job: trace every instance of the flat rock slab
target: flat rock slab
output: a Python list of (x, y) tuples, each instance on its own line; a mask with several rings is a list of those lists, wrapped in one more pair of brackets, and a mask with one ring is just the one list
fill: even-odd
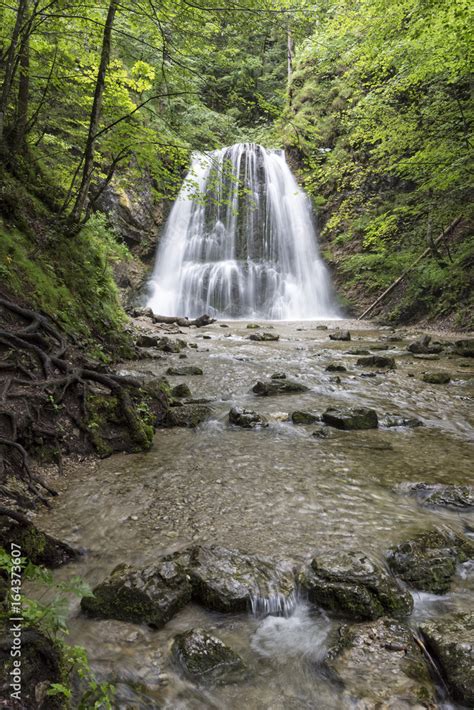
[(201, 628), (196, 628), (175, 636), (172, 648), (172, 655), (175, 661), (189, 678), (195, 682), (205, 685), (220, 685), (243, 680), (247, 674), (247, 670), (240, 656), (218, 638)]
[(430, 484), (419, 482), (421, 483), (405, 483), (398, 486), (397, 491), (403, 493), (414, 496), (419, 504), (427, 507), (438, 508), (444, 508), (461, 511), (474, 509), (474, 486), (464, 485), (458, 485)]
[(190, 376), (203, 375), (203, 370), (196, 366), (185, 366), (176, 368), (174, 367), (169, 367), (166, 372), (167, 375), (176, 376)]
[(437, 707), (435, 690), (427, 665), (420, 649), (414, 640), (411, 630), (403, 624), (386, 619), (381, 619), (375, 622), (360, 624), (356, 626), (344, 626), (339, 630), (340, 638), (339, 643), (330, 651), (326, 665), (344, 687), (341, 707), (351, 707), (363, 710), (410, 710)]
[(270, 612), (273, 604), (277, 605), (294, 596), (296, 582), (290, 563), (276, 562), (269, 558), (245, 554), (235, 550), (231, 550), (215, 545), (193, 547), (189, 568), (194, 597), (196, 601), (213, 610), (224, 612), (247, 611), (255, 600), (267, 600)]
[(345, 409), (339, 408), (329, 408), (322, 416), (322, 420), (328, 425), (339, 429), (348, 430), (362, 430), (376, 428), (378, 427), (378, 418), (375, 410), (364, 408)]
[(275, 396), (303, 392), (308, 391), (308, 387), (300, 383), (286, 379), (271, 379), (266, 382), (258, 381), (251, 390), (258, 396)]
[(420, 629), (429, 650), (433, 656), (454, 698), (467, 707), (474, 707), (474, 613), (457, 613), (423, 623)]
[(444, 594), (449, 591), (458, 564), (474, 558), (474, 541), (447, 528), (440, 527), (421, 532), (409, 540), (389, 549), (386, 554), (388, 564), (393, 573), (398, 576), (412, 588), (437, 594)]
[(399, 617), (409, 615), (414, 607), (411, 595), (402, 589), (395, 579), (382, 567), (376, 564), (361, 552), (351, 552), (328, 553), (319, 555), (313, 559), (309, 567), (300, 574), (298, 580), (307, 593), (311, 602), (339, 615), (355, 619), (375, 619), (386, 614)]
[(230, 410), (228, 417), (229, 423), (244, 428), (251, 429), (268, 427), (268, 420), (262, 415), (252, 410), (249, 410), (235, 407)]
[(125, 565), (118, 566), (105, 581), (93, 589), (94, 597), (82, 597), (81, 608), (88, 616), (138, 623), (145, 623), (156, 628), (162, 627), (182, 608), (190, 601), (192, 594), (191, 583), (183, 567), (173, 555), (162, 558), (157, 564), (141, 570)]

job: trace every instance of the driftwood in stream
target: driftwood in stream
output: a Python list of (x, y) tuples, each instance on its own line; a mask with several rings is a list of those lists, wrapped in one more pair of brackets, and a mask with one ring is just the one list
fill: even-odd
[(205, 314), (193, 320), (189, 320), (188, 318), (181, 317), (167, 316), (153, 315), (152, 318), (155, 323), (176, 324), (181, 327), (187, 327), (191, 326), (202, 327), (213, 323), (217, 320), (213, 318), (212, 319), (209, 315)]
[(431, 252), (432, 252), (434, 247), (453, 231), (453, 230), (460, 222), (462, 218), (462, 215), (456, 218), (432, 243), (411, 265), (411, 266), (402, 273), (367, 309), (359, 316), (358, 320), (362, 320), (390, 293), (394, 290), (417, 265), (422, 260)]
[[(0, 495), (5, 498), (13, 498), (18, 505), (29, 507), (39, 500), (48, 505), (48, 497), (56, 493), (37, 473), (34, 461), (56, 463), (61, 470), (62, 453), (86, 453), (97, 449), (97, 438), (101, 433), (101, 407), (111, 409), (114, 402), (119, 411), (122, 429), (138, 447), (145, 433), (136, 405), (140, 398), (140, 382), (133, 378), (119, 376), (107, 370), (103, 365), (89, 362), (83, 353), (43, 314), (23, 307), (5, 297), (0, 297)], [(118, 418), (114, 410), (114, 421)]]

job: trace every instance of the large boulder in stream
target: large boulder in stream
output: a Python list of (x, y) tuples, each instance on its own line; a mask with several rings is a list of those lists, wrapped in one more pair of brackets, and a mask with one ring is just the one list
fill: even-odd
[(474, 509), (474, 486), (466, 485), (442, 484), (429, 484), (421, 482), (419, 483), (404, 483), (399, 485), (396, 490), (401, 493), (404, 493), (415, 497), (420, 505), (435, 508), (445, 508), (462, 512)]
[(166, 372), (167, 375), (174, 376), (192, 376), (203, 375), (203, 370), (196, 366), (183, 366), (181, 367), (169, 367)]
[(438, 527), (423, 531), (412, 538), (388, 550), (386, 554), (387, 563), (394, 574), (401, 578), (406, 584), (415, 589), (440, 594), (448, 592), (458, 564), (474, 558), (474, 541), (447, 528)]
[(272, 396), (297, 393), (308, 391), (310, 389), (301, 383), (285, 379), (271, 379), (266, 382), (258, 381), (251, 390), (258, 396)]
[(298, 425), (308, 425), (313, 424), (320, 421), (320, 416), (306, 411), (297, 410), (291, 413), (290, 417), (293, 424)]
[(400, 623), (385, 618), (374, 622), (342, 627), (339, 631), (339, 642), (330, 650), (325, 665), (334, 679), (343, 685), (341, 708), (351, 707), (363, 710), (410, 710), (436, 707), (436, 694), (427, 663), (419, 646), (414, 639), (412, 629)]
[(384, 615), (400, 617), (410, 614), (413, 607), (413, 599), (383, 567), (376, 564), (361, 552), (341, 552), (321, 554), (312, 560), (310, 566), (300, 573), (298, 581), (307, 592), (309, 601), (327, 610), (342, 616), (354, 619), (375, 619)]
[(458, 613), (427, 621), (421, 625), (420, 630), (428, 648), (448, 686), (453, 698), (467, 707), (474, 707), (474, 612)]
[(282, 613), (288, 604), (294, 603), (295, 579), (291, 564), (283, 562), (276, 562), (270, 558), (248, 554), (214, 545), (209, 546), (198, 546), (192, 550), (189, 569), (194, 599), (206, 607), (216, 611), (227, 612), (245, 611), (252, 606), (258, 610), (267, 610), (267, 613)]
[(449, 373), (441, 371), (432, 371), (430, 372), (425, 372), (422, 376), (422, 381), (431, 384), (447, 384), (451, 381), (451, 377)]
[(56, 568), (80, 556), (80, 552), (66, 543), (55, 538), (40, 530), (22, 515), (18, 513), (18, 521), (6, 516), (0, 515), (0, 547), (10, 551), (12, 542), (21, 547), (22, 555), (35, 565), (41, 565), (51, 568)]
[(191, 584), (181, 557), (175, 555), (164, 557), (156, 564), (141, 570), (125, 565), (121, 565), (115, 568), (108, 578), (93, 589), (93, 596), (81, 598), (81, 609), (90, 616), (129, 622), (144, 623), (156, 628), (162, 627), (182, 608), (190, 601), (192, 593)]
[(414, 354), (437, 354), (442, 351), (444, 346), (440, 343), (431, 343), (431, 336), (427, 335), (423, 335), (417, 340), (411, 343), (407, 347), (408, 351)]
[(330, 426), (344, 430), (362, 430), (376, 428), (378, 427), (378, 418), (375, 410), (364, 408), (344, 409), (346, 408), (329, 408), (323, 413), (322, 418), (323, 422)]
[(254, 411), (241, 408), (233, 407), (230, 411), (228, 416), (229, 420), (229, 423), (246, 429), (261, 428), (268, 427), (268, 421), (264, 416)]
[(455, 353), (464, 357), (474, 357), (474, 339), (463, 339), (455, 342), (455, 347), (454, 345)]
[(172, 647), (172, 657), (183, 671), (185, 675), (195, 682), (202, 685), (220, 685), (243, 680), (247, 674), (247, 670), (240, 656), (218, 638), (201, 628), (196, 628), (180, 634), (175, 637)]

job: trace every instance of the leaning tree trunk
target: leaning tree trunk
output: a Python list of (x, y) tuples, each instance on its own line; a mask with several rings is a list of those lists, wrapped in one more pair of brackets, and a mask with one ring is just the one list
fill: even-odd
[(30, 76), (29, 72), (30, 54), (30, 50), (29, 31), (24, 36), (20, 46), (19, 63), (20, 68), (15, 123), (12, 133), (12, 148), (14, 155), (24, 152), (28, 119), (29, 97), (29, 86)]
[(118, 4), (118, 0), (111, 0), (109, 5), (106, 22), (104, 28), (101, 56), (96, 83), (93, 104), (90, 117), (89, 130), (84, 155), (83, 168), (81, 182), (76, 200), (71, 216), (74, 222), (79, 222), (83, 211), (86, 205), (93, 169), (95, 150), (96, 137), (101, 117), (106, 75), (111, 53), (111, 38), (114, 20)]

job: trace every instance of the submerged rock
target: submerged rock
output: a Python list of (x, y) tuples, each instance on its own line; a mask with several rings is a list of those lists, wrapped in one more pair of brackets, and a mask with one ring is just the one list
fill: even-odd
[(393, 573), (401, 578), (412, 588), (437, 594), (443, 594), (448, 591), (456, 571), (456, 565), (474, 557), (474, 541), (447, 528), (435, 528), (421, 532), (413, 538), (387, 550), (386, 557), (388, 564)]
[(192, 592), (190, 580), (178, 560), (172, 556), (163, 557), (157, 564), (141, 570), (125, 565), (121, 565), (114, 569), (110, 576), (93, 589), (94, 597), (82, 597), (81, 608), (88, 616), (138, 623), (145, 623), (156, 628), (162, 627), (182, 608), (190, 601)]
[(312, 436), (316, 438), (324, 439), (333, 438), (338, 435), (334, 428), (326, 425), (322, 425), (317, 428), (312, 432)]
[(167, 375), (176, 376), (184, 376), (203, 375), (203, 370), (196, 366), (185, 366), (176, 368), (174, 367), (169, 367), (166, 372)]
[(474, 707), (474, 612), (468, 613), (458, 613), (425, 622), (421, 625), (420, 629), (429, 650), (436, 662), (454, 698), (467, 707)]
[(343, 409), (333, 408), (329, 408), (322, 414), (322, 420), (328, 425), (339, 429), (348, 430), (362, 430), (376, 428), (378, 427), (378, 418), (375, 410), (365, 408)]
[(418, 502), (422, 505), (435, 508), (440, 507), (455, 510), (468, 510), (474, 508), (474, 486), (463, 485), (439, 484), (430, 484), (419, 482), (421, 483), (408, 483), (402, 484), (397, 488), (401, 493), (407, 493), (416, 497)]
[(333, 333), (329, 333), (329, 338), (334, 341), (350, 341), (351, 339), (351, 335), (349, 331), (336, 331)]
[(278, 341), (280, 337), (278, 334), (269, 333), (264, 331), (263, 333), (254, 333), (248, 336), (250, 340), (254, 341), (259, 342)]
[(474, 357), (474, 339), (462, 339), (455, 342), (454, 349), (456, 354), (466, 357)]
[(275, 379), (265, 382), (258, 381), (251, 390), (258, 396), (273, 396), (308, 391), (308, 387), (300, 383), (286, 379)]
[(213, 412), (211, 408), (204, 404), (184, 404), (181, 406), (169, 409), (164, 420), (163, 425), (165, 427), (172, 427), (195, 428), (201, 423), (211, 417)]
[(344, 366), (340, 364), (336, 363), (330, 363), (325, 369), (326, 371), (331, 372), (346, 372), (347, 368)]
[(419, 419), (415, 417), (405, 417), (397, 415), (392, 415), (388, 414), (379, 422), (382, 426), (387, 428), (402, 427), (414, 428), (423, 426), (423, 422)]
[(395, 359), (391, 357), (379, 355), (371, 355), (366, 357), (362, 357), (357, 360), (357, 365), (360, 366), (377, 367), (385, 369), (396, 369)]
[(341, 707), (356, 707), (362, 710), (406, 710), (436, 707), (436, 694), (427, 664), (410, 628), (398, 622), (386, 619), (381, 619), (375, 622), (360, 624), (356, 626), (343, 626), (339, 631), (339, 642), (329, 653), (326, 665), (344, 687), (342, 703)]
[(272, 374), (271, 377), (272, 380), (277, 379), (286, 379), (287, 377), (286, 373), (282, 372), (276, 372)]
[(312, 424), (316, 422), (320, 421), (320, 416), (316, 415), (309, 412), (296, 410), (291, 415), (291, 420), (294, 424), (299, 425), (299, 424), (303, 425)]
[(172, 655), (174, 659), (184, 671), (185, 675), (195, 682), (205, 685), (224, 684), (243, 680), (246, 675), (246, 668), (240, 656), (215, 636), (200, 628), (196, 628), (180, 634), (175, 637), (172, 647)]
[(361, 356), (364, 355), (370, 355), (370, 351), (366, 349), (356, 348), (346, 351), (346, 354), (353, 355)]
[(425, 372), (422, 377), (422, 380), (427, 383), (434, 384), (446, 384), (450, 382), (451, 378), (449, 374), (445, 372)]
[(252, 599), (256, 598), (268, 600), (270, 605), (272, 599), (283, 600), (292, 598), (295, 591), (295, 580), (291, 565), (265, 557), (249, 555), (236, 550), (231, 550), (215, 545), (199, 546), (193, 549), (189, 570), (193, 591), (193, 597), (199, 602), (210, 609), (223, 612), (246, 611), (250, 606)]
[(361, 552), (350, 552), (323, 553), (313, 559), (310, 566), (300, 574), (299, 581), (303, 588), (307, 590), (309, 601), (337, 614), (355, 619), (375, 619), (384, 615), (405, 616), (411, 613), (413, 606), (412, 596), (402, 589), (395, 579), (381, 567), (377, 565)]
[(241, 427), (250, 429), (258, 427), (268, 427), (268, 422), (266, 418), (255, 411), (235, 407), (230, 410), (228, 417), (230, 423)]

